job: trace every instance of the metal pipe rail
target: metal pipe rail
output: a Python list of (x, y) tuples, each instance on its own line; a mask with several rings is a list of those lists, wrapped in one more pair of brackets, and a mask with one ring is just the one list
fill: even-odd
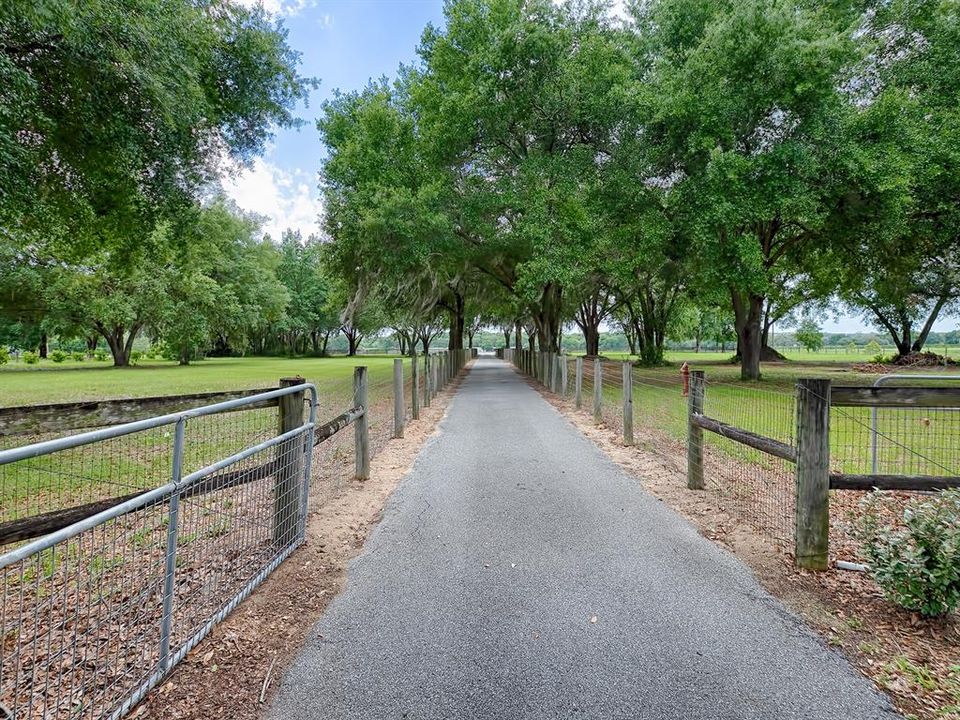
[[(0, 587), (4, 619), (17, 623), (18, 633), (34, 633), (34, 641), (4, 649), (0, 661), (3, 696), (13, 699), (12, 711), (18, 716), (60, 716), (75, 700), (59, 691), (64, 683), (55, 676), (74, 671), (56, 658), (82, 655), (113, 627), (138, 640), (112, 652), (127, 669), (115, 683), (84, 686), (84, 715), (120, 718), (169, 673), (171, 669), (304, 540), (318, 398), (316, 386), (290, 378), (288, 386), (268, 392), (0, 452), (0, 467), (162, 426), (174, 425), (171, 480), (0, 555)], [(275, 398), (280, 409), (280, 430), (275, 435), (183, 475), (182, 471), (188, 420), (258, 406)], [(140, 604), (108, 603), (96, 588), (97, 567), (90, 559), (121, 559), (113, 581), (138, 589), (129, 596), (143, 598)], [(65, 592), (67, 587), (76, 588), (70, 617), (94, 619), (95, 635), (71, 634), (57, 617), (60, 606), (42, 600)], [(235, 489), (245, 473), (273, 482), (256, 490), (216, 500), (215, 512), (204, 512), (205, 505), (183, 504), (185, 500), (217, 490)], [(365, 415), (365, 408), (354, 407), (320, 429), (325, 438)], [(221, 591), (218, 580), (204, 590), (205, 603), (194, 609), (190, 577), (203, 577), (228, 579)], [(226, 472), (228, 468), (267, 452), (276, 454), (275, 459), (255, 467)], [(242, 549), (249, 554), (242, 567), (224, 566), (221, 554)], [(52, 696), (30, 690), (43, 673), (54, 674)], [(46, 559), (61, 558), (42, 576), (33, 573)], [(35, 658), (37, 641), (48, 648), (43, 666)], [(221, 528), (218, 512), (235, 524), (235, 530)], [(134, 528), (149, 528), (149, 539), (138, 540)], [(139, 513), (136, 521), (119, 525), (119, 518)], [(309, 416), (304, 420), (303, 399), (309, 393)], [(196, 533), (208, 523), (201, 542)]]

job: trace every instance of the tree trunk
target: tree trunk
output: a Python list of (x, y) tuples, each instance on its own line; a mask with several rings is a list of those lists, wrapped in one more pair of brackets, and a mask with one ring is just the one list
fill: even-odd
[(760, 365), (762, 345), (762, 325), (764, 297), (753, 293), (742, 293), (734, 288), (731, 293), (732, 297), (741, 366), (741, 380), (759, 380), (761, 376)]
[(515, 337), (515, 349), (518, 353), (522, 348), (522, 327), (519, 320), (514, 323)]
[(562, 301), (562, 287), (555, 283), (546, 283), (542, 291), (539, 306), (533, 319), (536, 326), (541, 350), (547, 352), (559, 352), (559, 335), (561, 321)]
[(93, 356), (97, 348), (98, 340), (97, 336), (90, 336), (85, 338), (87, 353), (88, 358)]
[(348, 356), (353, 357), (357, 354), (358, 348), (362, 337), (356, 329), (352, 328), (343, 328), (342, 330), (348, 341)]
[(454, 292), (454, 299), (453, 308), (450, 313), (450, 320), (448, 344), (448, 350), (462, 349), (465, 324), (465, 300), (461, 294)]
[(627, 340), (629, 350), (631, 355), (636, 356), (638, 355), (636, 337), (632, 329), (628, 325), (624, 325), (622, 329)]
[(927, 319), (920, 333), (912, 344), (911, 349), (914, 352), (921, 352), (925, 344), (934, 324), (943, 308), (950, 298), (950, 295), (942, 295), (937, 301)]
[(586, 326), (582, 328), (585, 344), (586, 355), (591, 357), (598, 356), (600, 353), (599, 347), (600, 337), (599, 329), (596, 327)]
[[(510, 347), (510, 340), (511, 332), (509, 328), (503, 329), (503, 333), (505, 342), (504, 345), (505, 349)], [(472, 339), (471, 341), (471, 348), (472, 346)]]
[(114, 328), (112, 332), (109, 332), (104, 329), (101, 331), (107, 343), (113, 358), (115, 367), (127, 367), (129, 364), (129, 353), (127, 349), (127, 345), (123, 342), (124, 329), (118, 326)]
[(38, 351), (40, 358), (45, 359), (48, 357), (48, 337), (46, 332), (42, 332), (40, 336), (39, 346)]

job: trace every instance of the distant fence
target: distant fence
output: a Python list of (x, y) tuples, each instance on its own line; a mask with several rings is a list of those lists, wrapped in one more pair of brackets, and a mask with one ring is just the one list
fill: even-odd
[[(0, 450), (0, 547), (0, 570), (0, 718), (121, 717), (305, 539), (307, 503), (346, 477), (369, 478), (371, 455), (390, 437), (402, 437), (405, 425), (453, 379), (468, 359), (465, 351), (394, 361), (391, 373), (371, 383), (367, 368), (356, 367), (352, 390), (341, 381), (323, 386), (324, 392), (298, 378), (282, 380), (280, 389), (82, 403), (0, 410), (0, 438), (8, 449)], [(43, 436), (92, 426), (97, 430), (47, 439)], [(23, 437), (38, 442), (8, 447)], [(320, 425), (318, 412), (333, 418)], [(137, 421), (121, 423), (124, 412)], [(154, 417), (159, 408), (176, 411)]]
[[(689, 489), (713, 489), (722, 502), (793, 554), (798, 566), (816, 568), (826, 567), (832, 533), (839, 544), (852, 542), (841, 512), (831, 513), (831, 491), (868, 491), (875, 488), (902, 491), (933, 491), (960, 485), (960, 387), (836, 387), (827, 379), (802, 379), (792, 393), (735, 383), (709, 382), (702, 371), (691, 371), (686, 388), (679, 373), (671, 380), (659, 375), (642, 375), (631, 363), (567, 357), (563, 355), (506, 349), (503, 357), (559, 395), (573, 400), (576, 407), (591, 410), (595, 419), (615, 428), (624, 445), (634, 445), (636, 424), (682, 459)], [(840, 508), (849, 506), (844, 498), (833, 500)]]

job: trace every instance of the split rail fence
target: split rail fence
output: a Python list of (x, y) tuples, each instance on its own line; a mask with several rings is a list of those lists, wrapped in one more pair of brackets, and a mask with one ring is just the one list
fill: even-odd
[(825, 569), (832, 551), (851, 541), (842, 509), (850, 509), (850, 496), (879, 489), (903, 493), (931, 492), (960, 486), (960, 387), (906, 386), (839, 386), (826, 379), (799, 379), (793, 393), (732, 383), (709, 382), (703, 371), (692, 370), (686, 382), (681, 376), (644, 375), (630, 363), (571, 357), (562, 354), (506, 349), (502, 356), (557, 395), (572, 399), (577, 408), (591, 409), (594, 419), (614, 427), (624, 446), (635, 445), (637, 420), (646, 443), (678, 460), (690, 490), (713, 489), (724, 503), (792, 554), (798, 567)]
[[(286, 378), (274, 389), (0, 409), (0, 481), (0, 720), (46, 718), (121, 718), (305, 540), (308, 505), (334, 493), (344, 478), (368, 479), (371, 455), (390, 437), (402, 437), (407, 419), (415, 418), (460, 371), (468, 359), (467, 351), (447, 351), (411, 360), (395, 360), (392, 375), (372, 384), (366, 367), (355, 367), (352, 392), (342, 382), (319, 387), (300, 378)], [(320, 424), (319, 412), (334, 418)], [(353, 425), (352, 439), (342, 431)]]

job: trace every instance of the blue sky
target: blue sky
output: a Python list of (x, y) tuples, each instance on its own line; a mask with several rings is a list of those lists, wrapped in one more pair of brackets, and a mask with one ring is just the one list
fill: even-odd
[[(289, 44), (302, 54), (301, 74), (320, 79), (320, 87), (312, 92), (308, 106), (298, 108), (298, 115), (307, 122), (298, 130), (280, 130), (263, 157), (256, 160), (252, 168), (224, 182), (224, 190), (243, 209), (265, 217), (264, 229), (276, 239), (286, 227), (298, 228), (305, 236), (318, 230), (317, 220), (322, 210), (319, 198), (317, 175), (324, 152), (315, 126), (322, 102), (332, 97), (335, 90), (349, 91), (361, 88), (370, 80), (383, 76), (394, 77), (400, 64), (416, 61), (416, 48), (423, 29), (429, 21), (439, 26), (443, 24), (442, 0), (237, 0), (249, 4), (261, 2), (267, 10), (282, 20), (289, 31)], [(817, 319), (821, 327), (828, 332), (856, 332), (870, 329), (860, 319), (842, 314), (836, 318), (825, 316)], [(951, 318), (937, 323), (936, 330), (955, 329), (958, 320)]]
[(319, 78), (321, 86), (312, 92), (308, 105), (298, 108), (298, 115), (307, 122), (298, 130), (279, 130), (264, 156), (254, 162), (253, 168), (223, 183), (226, 192), (242, 208), (265, 217), (264, 229), (276, 239), (285, 227), (298, 228), (305, 236), (317, 230), (317, 219), (322, 210), (317, 185), (317, 175), (324, 152), (315, 125), (323, 101), (332, 97), (336, 89), (347, 91), (361, 88), (370, 80), (383, 76), (394, 77), (400, 64), (414, 62), (421, 32), (428, 22), (442, 24), (442, 0), (263, 0), (264, 7), (282, 20), (289, 31), (289, 44), (302, 54), (301, 75)]

